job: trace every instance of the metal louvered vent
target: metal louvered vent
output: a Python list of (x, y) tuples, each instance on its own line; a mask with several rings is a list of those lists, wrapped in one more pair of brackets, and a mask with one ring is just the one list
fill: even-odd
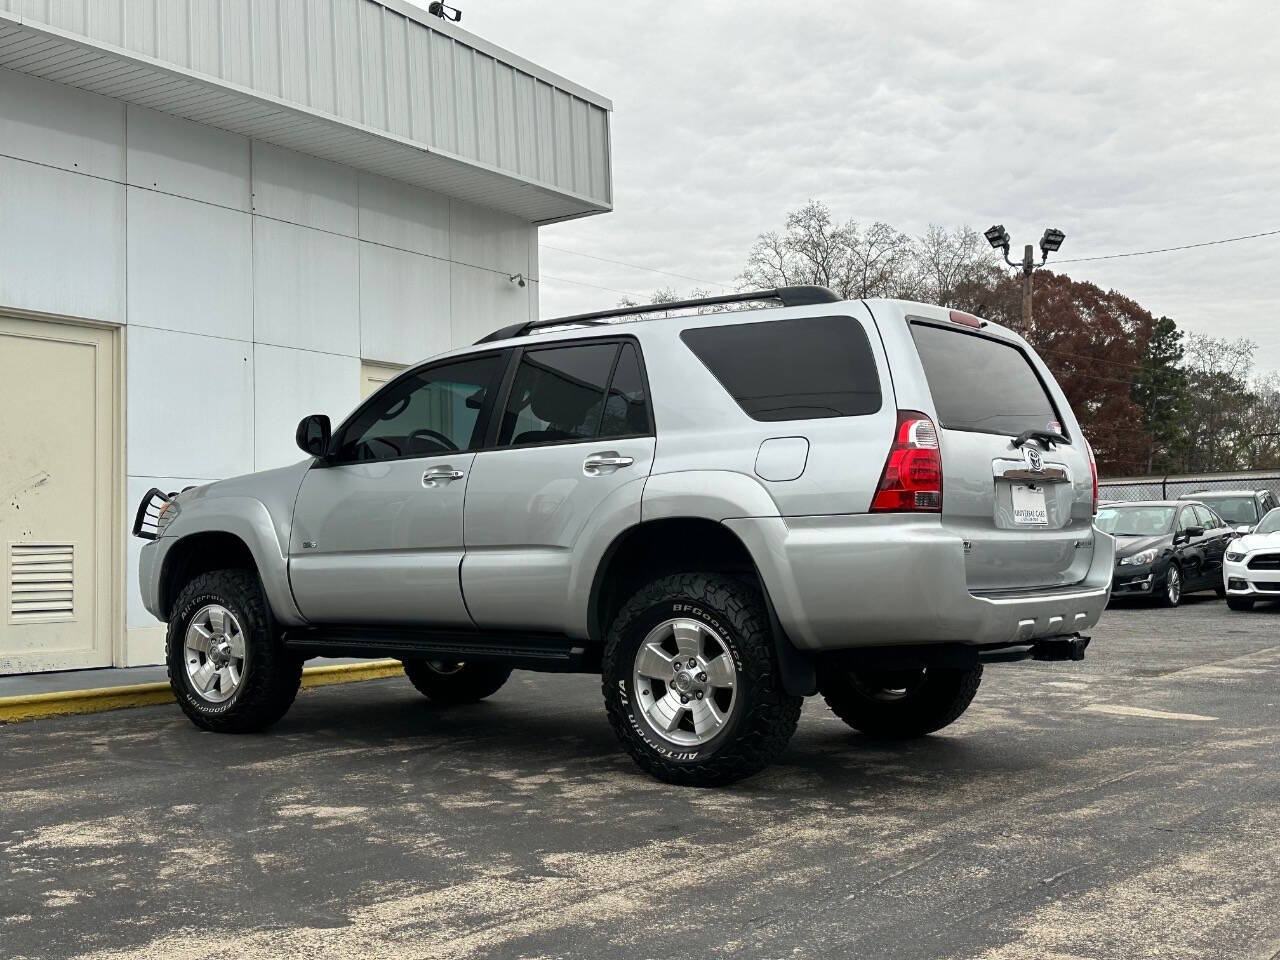
[(72, 619), (74, 614), (74, 543), (31, 543), (11, 543), (9, 570), (10, 619), (14, 622), (65, 620)]

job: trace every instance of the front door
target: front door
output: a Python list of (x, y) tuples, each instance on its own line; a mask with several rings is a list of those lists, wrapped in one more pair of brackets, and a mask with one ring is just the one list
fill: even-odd
[(463, 501), (476, 450), (483, 443), (490, 407), (503, 371), (505, 354), (493, 353), (424, 366), (396, 378), (367, 400), (335, 435), (331, 456), (318, 462), (306, 473), (297, 499), (290, 543), (290, 581), (299, 610), (313, 623), (408, 624), (446, 628), (472, 626), (459, 586), (459, 567), (463, 553)]
[(0, 577), (0, 674), (108, 666), (112, 661), (118, 538), (113, 507), (118, 459), (115, 339), (114, 330), (0, 317)]
[(504, 405), (495, 448), (477, 453), (466, 493), (466, 552), (461, 579), (469, 610), (480, 627), (562, 632), (570, 620), (567, 604), (575, 547), (594, 516), (605, 510), (640, 521), (641, 492), (652, 465), (655, 443), (639, 349), (633, 341), (614, 339), (524, 350)]

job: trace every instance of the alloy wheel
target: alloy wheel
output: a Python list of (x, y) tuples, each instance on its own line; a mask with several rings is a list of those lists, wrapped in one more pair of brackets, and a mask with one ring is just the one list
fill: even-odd
[(188, 678), (193, 689), (204, 700), (214, 703), (225, 702), (234, 694), (243, 679), (245, 659), (245, 638), (240, 623), (232, 612), (220, 604), (209, 604), (199, 609), (190, 621), (184, 639), (184, 659)]
[(739, 678), (729, 647), (721, 636), (703, 622), (686, 618), (674, 618), (662, 622), (652, 629), (638, 647), (634, 660), (633, 684), (639, 715), (657, 737), (674, 744), (691, 747), (704, 745), (724, 729), (737, 707)]

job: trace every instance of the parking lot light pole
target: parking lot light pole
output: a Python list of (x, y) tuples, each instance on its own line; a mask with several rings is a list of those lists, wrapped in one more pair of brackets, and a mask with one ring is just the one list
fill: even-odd
[(1046, 229), (1040, 241), (1041, 259), (1038, 265), (1034, 259), (1034, 246), (1029, 244), (1024, 247), (1024, 256), (1019, 264), (1009, 258), (1010, 246), (1010, 236), (1002, 224), (996, 224), (985, 231), (984, 235), (993, 249), (1001, 250), (1006, 263), (1022, 272), (1022, 319), (1025, 330), (1029, 330), (1032, 322), (1033, 310), (1033, 292), (1032, 275), (1035, 270), (1044, 266), (1050, 252), (1057, 252), (1065, 238), (1063, 231), (1055, 228)]

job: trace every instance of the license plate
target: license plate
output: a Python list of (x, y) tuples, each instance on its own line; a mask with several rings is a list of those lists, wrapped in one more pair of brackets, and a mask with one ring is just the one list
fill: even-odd
[(1015, 523), (1029, 525), (1047, 525), (1048, 521), (1044, 489), (1015, 484), (1011, 487), (1014, 518)]

